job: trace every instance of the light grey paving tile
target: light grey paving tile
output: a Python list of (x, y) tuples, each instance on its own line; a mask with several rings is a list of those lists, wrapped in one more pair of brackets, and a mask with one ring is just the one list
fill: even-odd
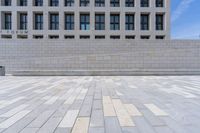
[(104, 128), (100, 127), (90, 127), (89, 129), (89, 133), (105, 133), (105, 132)]
[(83, 116), (81, 117), (85, 116), (86, 117), (87, 116), (91, 116), (92, 106), (92, 104), (83, 104), (80, 110), (79, 116)]
[(118, 122), (117, 117), (106, 117), (104, 118), (105, 122), (105, 129), (106, 133), (122, 133), (121, 126), (120, 128), (119, 121)]
[(11, 110), (10, 110), (7, 112), (1, 115), (0, 116), (1, 117), (10, 117), (20, 111), (29, 106), (26, 104), (22, 104), (24, 105), (21, 105)]
[(82, 106), (83, 100), (75, 100), (74, 102), (70, 107), (71, 110), (80, 110), (81, 106)]
[(48, 111), (45, 111), (41, 114), (32, 122), (28, 125), (28, 127), (37, 128), (41, 127), (50, 117), (54, 112), (55, 111), (51, 111), (47, 110)]
[(72, 128), (75, 122), (79, 112), (79, 110), (69, 110), (63, 118), (61, 122), (58, 127), (65, 128)]
[(51, 118), (39, 129), (38, 133), (53, 133), (61, 120), (63, 119), (59, 117), (55, 117), (57, 118)]
[(92, 109), (95, 110), (102, 110), (103, 108), (102, 100), (94, 100), (93, 103)]
[(71, 133), (72, 128), (63, 128), (57, 127), (54, 133)]
[(135, 127), (122, 127), (122, 132), (125, 133), (140, 133), (138, 129)]
[(103, 127), (104, 125), (104, 119), (103, 114), (103, 110), (93, 110), (92, 113), (90, 123), (90, 127)]
[(162, 120), (157, 116), (156, 116), (148, 110), (140, 110), (143, 114), (147, 121), (153, 126), (162, 126), (166, 125), (164, 121)]
[(140, 133), (155, 133), (155, 131), (151, 125), (146, 121), (148, 120), (146, 120), (142, 117), (133, 117), (134, 123), (135, 121), (136, 126), (138, 129)]
[(13, 116), (9, 118), (1, 123), (0, 124), (0, 129), (3, 128), (7, 128), (14, 124), (18, 121), (24, 117), (29, 113), (32, 111), (28, 110), (24, 110), (22, 111), (21, 111)]
[(39, 129), (40, 128), (25, 128), (19, 133), (36, 133)]
[(164, 122), (165, 120), (165, 122), (170, 129), (171, 129), (176, 133), (187, 133), (185, 127), (181, 125), (174, 120), (168, 117), (164, 117), (160, 119), (163, 119)]
[(156, 133), (173, 133), (175, 132), (168, 127), (166, 126), (155, 126), (154, 128), (156, 131)]
[(32, 121), (33, 121), (33, 118), (24, 117), (24, 118), (19, 121), (18, 121), (14, 124), (4, 131), (4, 133), (15, 133), (16, 131), (16, 133), (21, 131), (22, 130)]

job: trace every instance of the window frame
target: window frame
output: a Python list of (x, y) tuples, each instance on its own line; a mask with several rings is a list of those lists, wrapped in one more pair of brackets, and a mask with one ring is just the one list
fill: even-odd
[[(12, 14), (10, 13), (5, 13), (4, 16), (5, 21), (4, 22), (4, 29), (7, 30), (11, 30), (12, 28)], [(7, 20), (7, 18), (8, 18), (8, 19)]]
[(26, 17), (28, 17), (27, 13), (20, 13), (20, 28), (19, 26), (20, 30), (27, 30), (28, 18)]
[(120, 7), (120, 0), (110, 0), (110, 7)]
[[(65, 30), (74, 30), (75, 25), (74, 18), (74, 14), (72, 13), (69, 13), (65, 14)], [(69, 20), (66, 18), (71, 18)], [(68, 24), (69, 26), (71, 28), (68, 28)]]
[(50, 22), (49, 20), (50, 24), (49, 29), (52, 30), (59, 30), (59, 14), (57, 13), (51, 13), (50, 16)]
[[(120, 14), (110, 14), (110, 30), (120, 30)], [(112, 19), (113, 16), (113, 19)], [(113, 29), (112, 26), (113, 26)], [(112, 20), (114, 20), (112, 21)]]
[[(125, 17), (125, 30), (135, 30), (135, 14), (126, 14)], [(132, 18), (131, 19), (131, 17), (132, 17)], [(128, 20), (128, 21), (127, 22), (127, 20)], [(132, 28), (131, 29), (131, 27), (132, 27)]]
[[(33, 16), (35, 16), (35, 21), (34, 25), (35, 23), (35, 28), (33, 29), (38, 30), (43, 30), (43, 14), (41, 13), (37, 13)], [(38, 16), (39, 19), (37, 19)], [(38, 20), (39, 20), (39, 21), (38, 22)]]
[[(90, 30), (90, 14), (89, 13), (82, 13), (82, 14), (80, 14), (80, 30)], [(83, 19), (82, 18), (83, 17)], [(83, 20), (83, 21), (82, 20)]]
[[(143, 30), (149, 30), (150, 27), (149, 26), (150, 15), (148, 14), (141, 14), (140, 19), (140, 29)], [(148, 18), (146, 20), (148, 21), (142, 21), (146, 18), (142, 18), (145, 16)], [(145, 27), (146, 27), (146, 28), (145, 29)]]
[[(96, 14), (95, 15), (95, 30), (105, 30), (105, 14), (100, 13), (102, 14), (98, 13)], [(98, 22), (98, 20), (99, 20), (99, 21)]]

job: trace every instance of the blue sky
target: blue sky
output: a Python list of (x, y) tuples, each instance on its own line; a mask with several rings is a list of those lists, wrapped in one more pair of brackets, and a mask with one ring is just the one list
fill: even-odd
[(200, 39), (200, 0), (171, 0), (171, 35), (172, 39)]

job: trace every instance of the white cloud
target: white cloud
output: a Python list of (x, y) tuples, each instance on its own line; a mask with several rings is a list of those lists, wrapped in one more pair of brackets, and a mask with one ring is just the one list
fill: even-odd
[(179, 18), (183, 13), (183, 12), (189, 8), (191, 3), (195, 1), (196, 0), (182, 0), (178, 6), (172, 14), (172, 22), (173, 22)]

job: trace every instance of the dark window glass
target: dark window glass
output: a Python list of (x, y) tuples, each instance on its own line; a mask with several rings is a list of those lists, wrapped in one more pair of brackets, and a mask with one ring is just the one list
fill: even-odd
[(142, 14), (141, 17), (141, 30), (149, 30), (149, 15), (147, 14)]
[(65, 6), (74, 6), (74, 0), (65, 0)]
[(146, 35), (148, 36), (141, 36), (141, 39), (150, 39), (150, 36)]
[(156, 0), (156, 7), (164, 7), (164, 0)]
[(43, 14), (35, 14), (35, 29), (38, 30), (42, 30), (43, 28)]
[(80, 39), (90, 39), (90, 36), (86, 35), (82, 35), (81, 34)]
[(35, 0), (35, 4), (34, 2), (35, 6), (43, 6), (43, 0)]
[(19, 3), (20, 6), (27, 6), (27, 0), (20, 0)]
[(57, 35), (49, 35), (49, 39), (59, 39), (59, 36)]
[(96, 14), (95, 17), (95, 30), (105, 30), (105, 15), (103, 14)]
[(134, 14), (126, 14), (126, 18), (125, 22), (126, 24), (125, 23), (126, 27), (126, 30), (134, 30)]
[(141, 7), (149, 7), (149, 0), (141, 0)]
[(157, 41), (158, 40), (162, 40), (165, 39), (165, 36), (161, 36), (163, 35), (159, 36), (156, 36)]
[(59, 6), (59, 1), (57, 0), (50, 0), (50, 6)]
[(12, 26), (12, 20), (11, 13), (5, 13), (5, 29), (7, 30), (11, 30)]
[(59, 15), (57, 14), (50, 14), (50, 30), (58, 30), (59, 28)]
[(89, 6), (90, 1), (88, 0), (80, 0), (80, 6)]
[(163, 30), (164, 29), (163, 22), (164, 17), (163, 14), (157, 14), (156, 17), (156, 30)]
[(95, 39), (105, 39), (105, 36), (103, 35), (97, 35), (96, 34)]
[(120, 30), (120, 18), (119, 14), (111, 14), (110, 19), (110, 30)]
[(110, 39), (120, 39), (120, 36), (118, 35), (114, 35), (110, 36)]
[(65, 35), (64, 38), (67, 39), (74, 39), (76, 37), (73, 35)]
[(4, 0), (4, 6), (11, 6), (11, 0)]
[(66, 14), (65, 17), (65, 30), (74, 30), (74, 14)]
[(126, 7), (134, 7), (134, 0), (126, 0), (125, 3)]
[(95, 0), (95, 6), (98, 7), (104, 7), (105, 5), (105, 0)]
[(124, 37), (127, 39), (135, 39), (135, 36), (133, 35), (128, 35)]
[(80, 29), (83, 30), (90, 30), (90, 18), (89, 14), (81, 14), (80, 17)]
[(27, 30), (27, 14), (20, 14), (20, 30)]
[(110, 0), (110, 6), (113, 7), (119, 7), (120, 5), (120, 1), (118, 0)]

